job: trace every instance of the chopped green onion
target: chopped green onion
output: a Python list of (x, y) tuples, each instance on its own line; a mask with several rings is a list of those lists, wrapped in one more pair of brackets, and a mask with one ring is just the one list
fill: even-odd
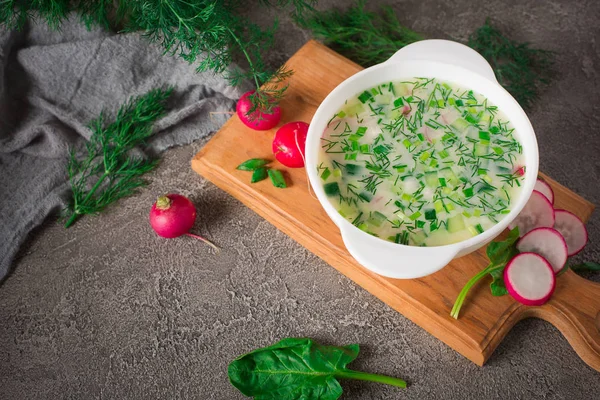
[(358, 196), (366, 202), (370, 202), (371, 201), (373, 197), (370, 193), (363, 191)]
[(382, 145), (377, 145), (373, 150), (374, 153), (379, 154), (386, 154), (390, 152), (390, 151), (386, 146)]
[(425, 219), (428, 220), (434, 220), (437, 218), (436, 215), (436, 210), (434, 209), (430, 209), (425, 211)]
[(337, 182), (332, 182), (324, 185), (323, 187), (326, 195), (330, 197), (339, 196), (340, 192), (339, 186)]
[(364, 104), (365, 103), (372, 98), (372, 97), (371, 93), (365, 91), (360, 95), (358, 97), (359, 101)]
[(420, 217), (422, 215), (421, 212), (418, 211), (409, 216), (409, 219), (413, 221)]
[(346, 171), (348, 174), (349, 175), (357, 175), (359, 171), (360, 171), (362, 167), (358, 165), (352, 164), (346, 164), (345, 167)]
[(331, 174), (331, 172), (328, 167), (326, 167), (321, 174), (321, 179), (325, 181), (328, 179)]

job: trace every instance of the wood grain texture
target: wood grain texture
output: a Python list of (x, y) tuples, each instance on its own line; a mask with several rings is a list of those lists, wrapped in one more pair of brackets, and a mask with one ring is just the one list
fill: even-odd
[[(304, 169), (285, 169), (273, 161), (272, 166), (283, 170), (290, 187), (286, 189), (277, 189), (267, 180), (250, 185), (250, 173), (234, 169), (240, 163), (250, 158), (272, 159), (271, 143), (275, 130), (260, 132), (249, 130), (234, 116), (192, 160), (193, 169), (229, 193), (366, 290), (478, 365), (483, 365), (504, 337), (519, 320), (530, 317), (537, 317), (548, 321), (559, 329), (582, 359), (600, 372), (600, 285), (585, 280), (569, 271), (558, 278), (556, 291), (550, 302), (540, 307), (526, 307), (515, 302), (510, 296), (492, 297), (485, 281), (472, 289), (458, 319), (449, 316), (454, 300), (465, 283), (488, 263), (483, 249), (451, 262), (448, 266), (436, 273), (420, 279), (399, 280), (382, 277), (363, 268), (350, 255), (344, 247), (339, 230), (328, 217), (314, 196), (309, 193), (307, 179)], [(290, 82), (288, 93), (282, 103), (282, 123), (298, 120), (309, 122), (320, 103), (330, 91), (349, 76), (359, 71), (361, 67), (314, 41), (309, 41), (286, 64), (296, 72)], [(586, 222), (594, 209), (593, 205), (548, 177), (543, 176), (554, 189), (556, 206), (572, 211)]]

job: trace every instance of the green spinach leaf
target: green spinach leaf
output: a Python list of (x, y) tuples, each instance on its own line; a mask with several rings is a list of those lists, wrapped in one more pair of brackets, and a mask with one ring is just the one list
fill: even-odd
[(575, 265), (571, 265), (570, 268), (575, 271), (586, 271), (584, 270), (591, 271), (600, 271), (600, 264), (595, 262), (583, 262), (583, 263)]
[(239, 357), (230, 363), (228, 370), (229, 379), (233, 386), (245, 395), (253, 397), (257, 400), (319, 399), (324, 400), (336, 400), (342, 395), (342, 389), (337, 379), (354, 379), (378, 382), (400, 387), (406, 387), (406, 382), (397, 378), (349, 370), (345, 367), (358, 356), (359, 344), (353, 344), (345, 346), (326, 346), (320, 345), (308, 338), (287, 338), (273, 345), (253, 351)]
[(461, 308), (465, 300), (470, 289), (481, 279), (488, 275), (492, 276), (493, 280), (490, 286), (493, 296), (501, 296), (507, 294), (506, 288), (503, 279), (503, 272), (506, 265), (518, 252), (516, 248), (516, 243), (519, 238), (519, 231), (517, 226), (509, 232), (505, 240), (501, 241), (496, 241), (489, 243), (485, 252), (490, 260), (490, 264), (467, 282), (457, 297), (450, 314), (453, 318), (457, 319)]
[(509, 293), (506, 288), (504, 281), (503, 276), (504, 267), (500, 269), (489, 272), (493, 279), (490, 285), (490, 289), (493, 296), (503, 296)]

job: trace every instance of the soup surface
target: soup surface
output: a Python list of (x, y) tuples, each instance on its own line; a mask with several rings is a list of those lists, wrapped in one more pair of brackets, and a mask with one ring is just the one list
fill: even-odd
[(390, 82), (368, 89), (347, 100), (342, 108), (331, 118), (323, 135), (319, 159), (318, 172), (329, 200), (343, 217), (365, 232), (393, 242), (419, 246), (437, 246), (461, 241), (481, 233), (490, 228), (510, 212), (511, 205), (519, 195), (524, 172), (522, 148), (509, 121), (501, 111), (483, 96), (471, 90), (432, 78), (418, 78), (405, 81)]

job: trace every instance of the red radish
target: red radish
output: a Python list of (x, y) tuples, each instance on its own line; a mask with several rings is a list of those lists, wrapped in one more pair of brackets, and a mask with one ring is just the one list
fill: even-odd
[(524, 176), (525, 174), (525, 166), (521, 166), (523, 167), (519, 167), (515, 170), (515, 174), (519, 176)]
[(273, 112), (269, 114), (260, 112), (260, 110), (256, 110), (249, 114), (248, 113), (252, 107), (252, 103), (249, 97), (256, 91), (249, 91), (242, 96), (237, 103), (236, 110), (239, 119), (247, 126), (255, 130), (268, 130), (274, 127), (279, 123), (281, 116), (280, 107), (278, 106), (273, 108)]
[(571, 256), (580, 252), (585, 246), (588, 240), (588, 235), (587, 230), (583, 222), (576, 216), (570, 212), (562, 209), (557, 209), (555, 212), (555, 221), (554, 228), (564, 237), (568, 250), (568, 255)]
[(511, 259), (504, 270), (504, 282), (508, 292), (513, 298), (524, 305), (533, 306), (538, 306), (547, 302), (555, 290), (556, 282), (555, 274), (551, 265), (544, 258), (537, 254), (526, 252), (517, 255)]
[(519, 240), (516, 246), (520, 253), (531, 252), (540, 255), (549, 262), (553, 269), (554, 273), (558, 273), (565, 266), (568, 256), (567, 245), (562, 235), (556, 229), (543, 227), (531, 230)]
[(554, 204), (554, 193), (552, 189), (549, 184), (539, 179), (538, 179), (534, 187), (534, 190), (538, 191), (542, 194), (548, 199), (551, 204)]
[(219, 252), (219, 248), (201, 236), (190, 233), (189, 231), (194, 225), (196, 218), (196, 209), (192, 202), (186, 197), (178, 194), (168, 194), (159, 197), (152, 207), (149, 216), (151, 226), (159, 236), (166, 238), (174, 238), (186, 235), (203, 241)]
[(277, 160), (282, 164), (291, 168), (299, 168), (304, 167), (305, 161), (304, 159), (305, 145), (309, 124), (301, 121), (287, 123), (278, 129), (272, 143), (272, 150)]
[(554, 215), (554, 210), (551, 204), (546, 197), (539, 192), (534, 190), (529, 200), (523, 209), (515, 219), (509, 225), (509, 229), (512, 229), (517, 226), (519, 227), (519, 232), (520, 236), (523, 236), (530, 231), (539, 227), (553, 227), (555, 218)]

